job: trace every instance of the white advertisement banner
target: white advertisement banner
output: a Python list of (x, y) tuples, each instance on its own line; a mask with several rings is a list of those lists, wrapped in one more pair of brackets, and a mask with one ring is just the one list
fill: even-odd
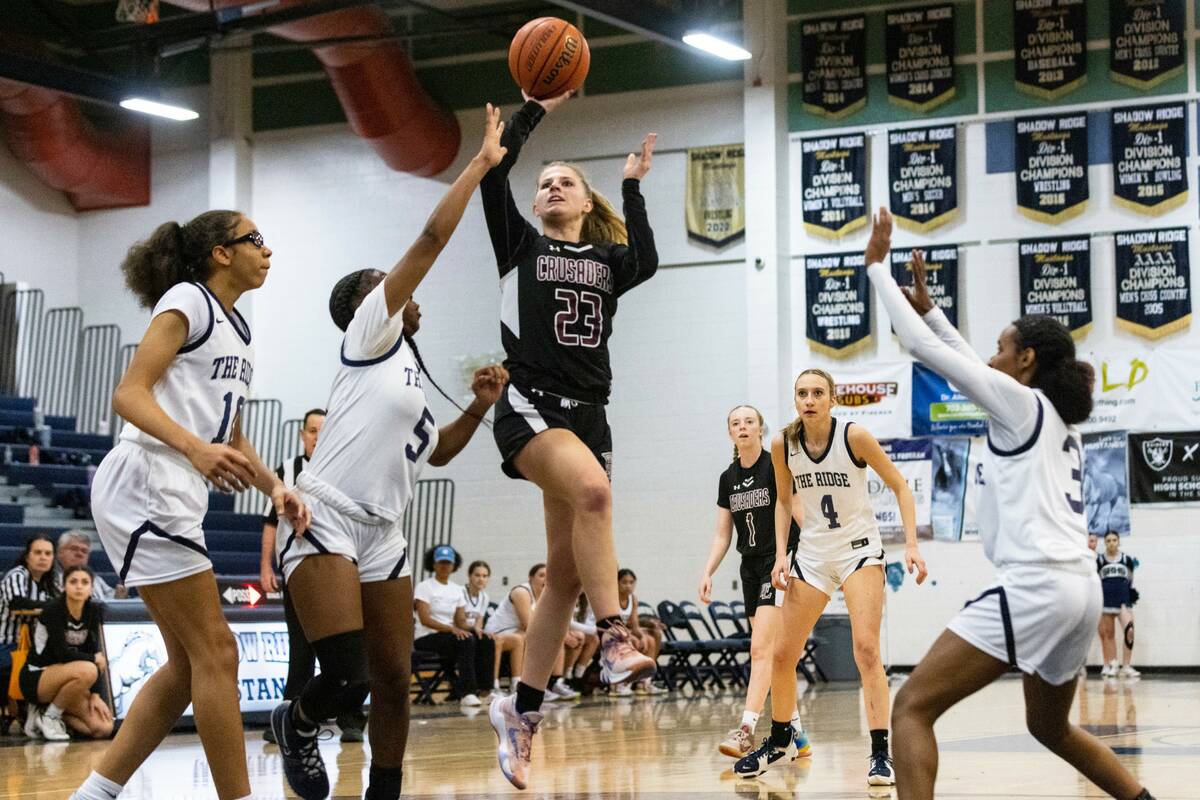
[[(932, 498), (933, 452), (932, 439), (901, 439), (881, 442), (882, 447), (909, 485), (915, 499), (917, 535), (919, 539), (933, 539), (931, 519)], [(868, 492), (883, 544), (904, 543), (905, 537), (897, 497), (874, 470), (868, 470)]]
[(843, 421), (853, 421), (862, 425), (879, 440), (911, 437), (912, 393), (911, 363), (903, 362), (861, 366), (856, 364), (853, 371), (838, 369), (834, 376), (837, 386), (837, 403), (832, 413)]
[[(237, 642), (239, 655), (238, 685), (241, 712), (271, 711), (283, 698), (283, 689), (286, 681), (289, 652), (289, 640), (285, 622), (280, 620), (271, 622), (232, 622), (230, 626)], [(104, 623), (103, 630), (109, 666), (108, 672), (116, 719), (124, 719), (137, 694), (150, 676), (167, 661), (166, 648), (157, 626), (152, 623), (120, 623)], [(191, 705), (183, 714), (191, 717)]]
[(1193, 427), (1200, 416), (1200, 353), (1180, 350), (1153, 350), (1148, 347), (1143, 349), (1116, 350), (1081, 353), (1080, 358), (1091, 363), (1095, 370), (1094, 407), (1091, 417), (1078, 427), (1085, 433), (1115, 430), (1145, 431), (1187, 429)]

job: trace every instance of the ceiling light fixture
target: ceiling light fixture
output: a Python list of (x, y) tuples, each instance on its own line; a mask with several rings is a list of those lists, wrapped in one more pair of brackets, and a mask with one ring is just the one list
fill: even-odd
[(730, 61), (743, 61), (751, 58), (751, 53), (740, 46), (707, 33), (699, 32), (692, 32), (682, 36), (682, 41), (691, 46), (708, 53)]
[(191, 109), (159, 102), (139, 97), (131, 97), (120, 101), (119, 105), (125, 109), (177, 121), (190, 121), (198, 118), (199, 114)]

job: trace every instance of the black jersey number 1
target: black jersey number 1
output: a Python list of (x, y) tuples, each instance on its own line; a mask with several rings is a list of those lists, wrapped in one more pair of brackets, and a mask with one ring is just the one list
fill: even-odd
[(594, 348), (601, 343), (603, 325), (602, 306), (603, 300), (601, 296), (593, 292), (559, 288), (555, 292), (555, 299), (561, 304), (565, 303), (565, 307), (557, 311), (554, 318), (556, 339), (561, 345)]

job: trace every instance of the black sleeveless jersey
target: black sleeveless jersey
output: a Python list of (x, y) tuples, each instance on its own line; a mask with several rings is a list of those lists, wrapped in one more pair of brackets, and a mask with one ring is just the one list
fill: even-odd
[(608, 347), (619, 296), (653, 276), (659, 263), (638, 180), (624, 179), (621, 191), (630, 244), (565, 242), (543, 236), (520, 214), (507, 179), (527, 137), (545, 113), (539, 104), (530, 100), (514, 114), (501, 137), (507, 152), (503, 160), (485, 176), (480, 186), (486, 221), (498, 263), (501, 287), (501, 337), (506, 353), (505, 366), (516, 384), (587, 403), (606, 404), (612, 381)]
[[(764, 448), (755, 464), (749, 468), (742, 467), (739, 459), (735, 459), (719, 478), (717, 505), (731, 512), (737, 536), (737, 550), (744, 557), (775, 557), (775, 505), (777, 497), (774, 468), (769, 450)], [(795, 551), (801, 530), (793, 519), (787, 542), (787, 551)]]

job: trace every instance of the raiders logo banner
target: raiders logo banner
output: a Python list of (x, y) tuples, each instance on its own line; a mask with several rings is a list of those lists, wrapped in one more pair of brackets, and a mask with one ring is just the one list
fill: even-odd
[(1200, 432), (1186, 432), (1148, 433), (1128, 433), (1128, 452), (1130, 487), (1130, 503), (1135, 504), (1200, 503)]
[(1188, 185), (1186, 166), (1187, 144), (1187, 113), (1185, 103), (1116, 109), (1112, 112), (1111, 146), (1115, 200), (1120, 205), (1143, 214), (1160, 215), (1183, 205), (1187, 201)]
[(745, 229), (744, 174), (744, 145), (738, 144), (688, 149), (687, 154), (688, 164), (685, 213), (688, 238), (716, 247), (722, 247), (744, 236)]
[(801, 24), (802, 39), (801, 44), (803, 79), (803, 105), (805, 110), (813, 114), (836, 119), (845, 117), (865, 107), (867, 99), (865, 15), (856, 15), (809, 20)]
[(802, 212), (804, 227), (811, 234), (831, 238), (837, 238), (866, 224), (867, 220), (865, 187), (867, 154), (864, 134), (849, 134), (802, 140)]
[(858, 352), (871, 342), (870, 287), (862, 252), (841, 254), (837, 253), (805, 257), (807, 316), (806, 328), (808, 341), (812, 349), (829, 356), (844, 357)]
[[(931, 299), (937, 307), (941, 308), (953, 326), (958, 327), (958, 291), (959, 253), (957, 245), (933, 246), (925, 251), (927, 289)], [(911, 249), (898, 249), (891, 252), (891, 269), (893, 277), (901, 287), (912, 285)]]
[(1056, 224), (1079, 215), (1084, 211), (1089, 197), (1088, 166), (1087, 113), (1079, 113), (1065, 116), (1029, 117), (1016, 120), (1016, 174), (1018, 211), (1029, 218), (1045, 223)]
[(885, 34), (888, 101), (910, 110), (926, 112), (955, 97), (955, 70), (954, 7), (949, 4), (887, 13)]
[(898, 226), (918, 232), (927, 232), (948, 222), (956, 215), (958, 209), (957, 190), (956, 125), (891, 131), (888, 134), (890, 207)]
[(1190, 273), (1187, 227), (1150, 231), (1115, 233), (1115, 261), (1117, 292), (1117, 326), (1151, 339), (1157, 339), (1188, 327), (1191, 318)]
[(1015, 80), (1018, 89), (1046, 100), (1057, 99), (1079, 87), (1086, 81), (1087, 14), (1085, 0), (1014, 0), (1014, 27)]
[(1109, 0), (1110, 38), (1110, 73), (1114, 81), (1139, 89), (1149, 89), (1182, 73), (1185, 65), (1185, 0)]
[(1076, 339), (1081, 338), (1091, 329), (1093, 321), (1091, 295), (1090, 235), (1024, 240), (1019, 242), (1020, 305), (1022, 315), (1031, 314), (1052, 316), (1064, 325)]

